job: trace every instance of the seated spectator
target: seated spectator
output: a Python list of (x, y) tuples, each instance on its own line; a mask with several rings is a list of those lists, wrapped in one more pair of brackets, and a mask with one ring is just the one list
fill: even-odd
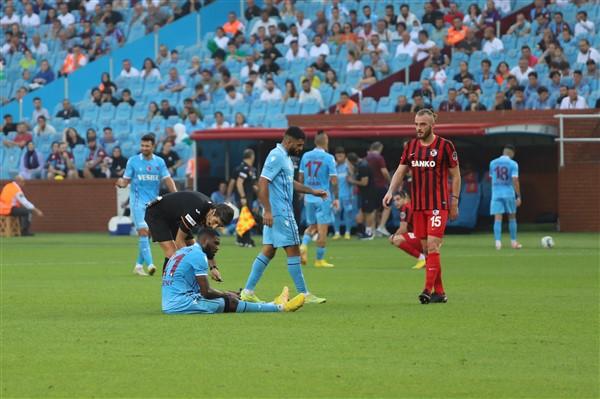
[(494, 110), (511, 110), (512, 108), (512, 104), (510, 100), (506, 98), (505, 93), (501, 91), (500, 91), (495, 94)]
[(435, 82), (440, 89), (443, 89), (445, 85), (447, 80), (447, 76), (444, 69), (441, 68), (440, 63), (436, 61), (431, 64), (432, 69), (428, 77), (429, 80)]
[(278, 101), (282, 100), (282, 95), (281, 90), (276, 87), (273, 79), (269, 77), (266, 81), (265, 88), (260, 97), (260, 100), (265, 101)]
[(221, 76), (221, 80), (218, 83), (218, 87), (224, 89), (225, 89), (229, 86), (238, 87), (240, 86), (240, 83), (236, 78), (232, 77), (231, 73), (230, 72), (226, 67), (222, 67), (220, 71)]
[(193, 109), (192, 108), (189, 112), (184, 124), (186, 128), (186, 133), (189, 134), (195, 131), (204, 129), (205, 127), (204, 123), (200, 120), (200, 115)]
[(232, 126), (226, 121), (222, 112), (217, 110), (214, 114), (215, 121), (211, 127), (213, 129), (219, 129), (228, 128)]
[(253, 104), (254, 101), (259, 100), (259, 95), (258, 91), (254, 90), (254, 83), (249, 80), (244, 83), (243, 88), (242, 94), (244, 103), (249, 104)]
[(409, 112), (415, 113), (423, 109), (428, 109), (432, 110), (433, 109), (431, 105), (424, 102), (424, 100), (420, 90), (416, 90), (412, 95), (413, 103), (411, 107), (411, 111)]
[(286, 61), (290, 63), (292, 63), (299, 60), (306, 59), (308, 58), (308, 52), (303, 48), (299, 46), (297, 41), (294, 40), (290, 42), (290, 47), (287, 52), (285, 56)]
[(26, 51), (25, 49), (24, 55), (19, 62), (19, 66), (24, 70), (33, 70), (37, 67), (37, 62), (32, 53), (28, 48)]
[(103, 100), (102, 94), (98, 88), (96, 87), (92, 89), (91, 94), (91, 102), (96, 105), (96, 106), (101, 107)]
[(458, 8), (458, 6), (456, 2), (450, 2), (449, 4), (449, 8), (446, 14), (443, 19), (445, 24), (449, 25), (453, 25), (456, 18), (457, 19), (458, 18), (461, 22), (461, 24), (465, 16)]
[(247, 124), (246, 117), (241, 112), (237, 112), (234, 117), (234, 122), (233, 127), (242, 128), (247, 128), (248, 126), (248, 122)]
[(66, 143), (70, 149), (72, 149), (77, 145), (84, 145), (85, 143), (84, 139), (80, 136), (75, 128), (69, 127), (63, 131), (63, 137), (62, 141)]
[[(260, 20), (255, 23), (251, 31), (250, 30), (250, 34), (256, 34), (260, 28), (262, 28), (266, 31), (267, 31), (269, 26), (272, 25), (277, 25), (276, 19), (270, 18), (269, 13), (268, 11), (264, 10), (263, 9), (260, 13)], [(251, 19), (247, 19), (248, 21)]]
[(527, 109), (526, 104), (525, 89), (523, 86), (519, 85), (516, 89), (514, 94), (512, 97), (511, 102), (511, 106), (513, 110), (525, 110)]
[(39, 59), (39, 57), (45, 57), (48, 53), (48, 47), (45, 43), (41, 42), (41, 38), (39, 34), (34, 34), (32, 37), (32, 44), (30, 47), (31, 52)]
[(576, 59), (576, 63), (582, 64), (586, 64), (588, 60), (593, 60), (596, 64), (600, 63), (600, 52), (596, 49), (590, 46), (588, 39), (581, 39), (579, 42), (579, 52)]
[(201, 70), (201, 65), (200, 58), (197, 56), (193, 56), (191, 59), (189, 68), (186, 69), (185, 73), (186, 77), (190, 79), (194, 79), (196, 76), (200, 76), (202, 69)]
[(260, 67), (259, 69), (259, 73), (262, 77), (263, 76), (267, 74), (278, 74), (280, 70), (280, 66), (269, 56), (267, 55), (263, 57), (263, 63)]
[(254, 89), (260, 92), (264, 89), (265, 85), (265, 83), (258, 73), (252, 70), (249, 74), (249, 81), (252, 82)]
[(486, 107), (482, 104), (479, 101), (479, 94), (476, 92), (471, 92), (468, 97), (469, 101), (466, 111), (485, 111)]
[(49, 134), (55, 134), (56, 130), (53, 126), (48, 123), (46, 117), (43, 115), (39, 115), (37, 118), (37, 123), (35, 127), (33, 129), (33, 134), (37, 136)]
[(31, 120), (33, 121), (37, 121), (37, 117), (40, 116), (44, 116), (47, 121), (50, 117), (50, 115), (47, 109), (43, 107), (42, 101), (40, 97), (35, 97), (33, 100), (34, 111), (33, 109)]
[(497, 9), (496, 10), (495, 4), (493, 0), (487, 0), (485, 8), (482, 13), (482, 23), (488, 27), (493, 27), (494, 30), (497, 22), (501, 20), (501, 16)]
[(397, 104), (395, 105), (394, 112), (396, 113), (411, 112), (412, 108), (412, 106), (408, 101), (406, 96), (404, 95), (399, 95), (397, 99)]
[(472, 53), (481, 49), (481, 42), (475, 35), (475, 31), (469, 28), (466, 33), (465, 39), (461, 41), (455, 46), (455, 50), (462, 52), (470, 56)]
[(159, 51), (157, 56), (156, 59), (156, 63), (159, 65), (168, 60), (169, 60), (170, 56), (169, 50), (167, 46), (163, 44), (162, 43), (159, 47)]
[(554, 109), (555, 105), (550, 99), (550, 95), (549, 94), (548, 89), (542, 86), (538, 88), (537, 93), (537, 97), (531, 97), (529, 101), (529, 108), (533, 110), (539, 110)]
[(320, 109), (324, 108), (323, 100), (320, 91), (315, 88), (311, 86), (311, 81), (307, 78), (302, 79), (302, 88), (299, 93), (298, 100), (299, 103), (304, 103), (310, 100), (315, 100), (319, 105)]
[(201, 73), (201, 79), (199, 83), (203, 85), (204, 89), (205, 92), (208, 97), (217, 89), (218, 83), (213, 77), (213, 76), (212, 72), (206, 69), (203, 69)]
[(120, 12), (113, 10), (113, 5), (111, 1), (105, 3), (102, 16), (101, 18), (101, 22), (106, 24), (110, 22), (114, 25), (115, 25), (120, 22), (123, 21), (123, 17)]
[(226, 93), (225, 100), (228, 105), (233, 107), (235, 105), (243, 102), (243, 97), (241, 93), (237, 92), (234, 86), (227, 86), (225, 89)]
[(357, 42), (358, 38), (358, 37), (354, 32), (352, 25), (349, 23), (345, 23), (342, 27), (342, 32), (339, 38), (339, 45), (347, 43), (353, 44)]
[(538, 58), (532, 54), (530, 47), (527, 45), (523, 45), (521, 48), (521, 57), (523, 57), (527, 58), (529, 67), (534, 67), (538, 62)]
[(84, 168), (83, 173), (83, 178), (107, 178), (106, 174), (102, 170), (102, 164), (104, 161), (104, 159), (107, 155), (103, 148), (101, 148), (95, 137), (89, 137), (87, 144), (86, 159)]
[(491, 70), (491, 61), (488, 59), (484, 59), (481, 63), (481, 68), (476, 77), (476, 82), (480, 84), (482, 84), (487, 80), (495, 80), (495, 76), (493, 72)]
[(26, 142), (26, 144), (19, 163), (19, 176), (26, 180), (37, 179), (41, 178), (44, 162), (42, 155), (39, 151), (36, 150), (33, 141)]
[(24, 14), (21, 18), (21, 26), (25, 28), (37, 28), (41, 25), (41, 21), (38, 14), (34, 13), (33, 7), (31, 3), (25, 4)]
[(315, 73), (315, 69), (313, 67), (309, 66), (305, 69), (305, 73), (300, 79), (300, 84), (301, 86), (304, 79), (308, 79), (311, 83), (311, 87), (317, 89), (320, 87), (321, 83), (319, 76)]
[(117, 87), (115, 83), (110, 79), (110, 75), (106, 72), (101, 73), (101, 82), (98, 88), (102, 94), (110, 93), (114, 95), (117, 91)]
[(138, 24), (143, 24), (144, 21), (146, 17), (146, 12), (143, 5), (142, 6), (142, 2), (136, 2), (136, 3), (133, 7), (133, 13), (131, 17), (129, 22), (129, 26), (130, 28)]
[(225, 33), (223, 29), (221, 27), (217, 27), (215, 31), (215, 35), (212, 40), (215, 43), (210, 45), (212, 45), (223, 50), (226, 50), (227, 44), (229, 43), (230, 39)]
[(553, 21), (550, 23), (549, 28), (552, 32), (555, 37), (556, 37), (560, 36), (563, 31), (566, 30), (571, 31), (571, 29), (569, 25), (563, 20), (563, 16), (562, 12), (559, 11), (554, 13), (553, 17)]
[(546, 64), (549, 66), (555, 66), (559, 69), (563, 69), (569, 66), (569, 62), (563, 51), (562, 47), (557, 43), (550, 43), (547, 48), (545, 52), (541, 55), (539, 63), (542, 64)]
[[(285, 38), (283, 43), (288, 46), (294, 40), (298, 42), (299, 46), (305, 48), (308, 44), (308, 40), (307, 36), (303, 33), (299, 31), (298, 27), (295, 23), (289, 24), (289, 33)], [(322, 51), (326, 48), (328, 51), (328, 46), (325, 44), (321, 44), (321, 46), (325, 46), (320, 50)], [(319, 43), (322, 43), (322, 37), (319, 37)], [(270, 38), (271, 43), (273, 40), (273, 38)], [(319, 36), (316, 34), (315, 38)], [(329, 54), (327, 51), (327, 55)], [(312, 53), (312, 47), (311, 50)]]
[(228, 200), (227, 191), (227, 183), (223, 181), (219, 183), (218, 190), (214, 191), (211, 195), (210, 197), (212, 202), (216, 204), (219, 204), (224, 203)]
[(395, 58), (402, 54), (407, 54), (411, 58), (413, 58), (417, 52), (417, 45), (411, 41), (410, 33), (406, 31), (402, 33), (402, 41), (398, 45), (396, 49)]
[(90, 47), (87, 51), (90, 61), (93, 61), (109, 53), (110, 49), (109, 44), (104, 40), (103, 36), (99, 34), (95, 34), (93, 38), (93, 43), (91, 43)]
[(474, 76), (470, 73), (468, 67), (468, 63), (465, 61), (461, 61), (459, 64), (459, 73), (454, 76), (453, 79), (457, 82), (462, 83), (465, 77), (466, 78), (467, 77), (473, 81), (474, 80), (475, 80)]
[(122, 96), (119, 102), (120, 103), (126, 103), (133, 107), (136, 103), (136, 101), (132, 98), (131, 91), (128, 89), (124, 89), (122, 93)]
[(374, 68), (371, 66), (367, 66), (364, 70), (362, 79), (360, 79), (357, 85), (357, 89), (361, 91), (365, 89), (371, 85), (377, 82), (377, 77), (376, 77)]
[(520, 83), (516, 79), (513, 75), (509, 75), (506, 86), (505, 92), (506, 98), (511, 99)]
[(78, 111), (72, 105), (68, 99), (64, 99), (62, 104), (63, 108), (57, 112), (56, 117), (64, 119), (69, 119), (75, 117), (80, 117), (80, 115)]
[(429, 39), (429, 33), (425, 30), (420, 30), (418, 38), (418, 42), (416, 45), (417, 50), (415, 56), (415, 60), (418, 62), (426, 59), (430, 57), (430, 52), (432, 48), (436, 46), (435, 42)]
[(178, 116), (178, 114), (175, 108), (176, 107), (171, 106), (168, 99), (164, 99), (160, 102), (161, 106), (159, 113), (164, 119), (168, 119), (171, 116)]
[(526, 87), (525, 88), (525, 95), (527, 99), (533, 98), (537, 94), (539, 87), (540, 89), (540, 84), (538, 79), (538, 75), (536, 71), (533, 71), (528, 74), (528, 83)]
[(298, 99), (298, 94), (295, 85), (293, 81), (289, 79), (287, 79), (285, 83), (285, 93), (284, 93), (282, 98), (284, 102), (288, 100), (289, 99)]
[(3, 142), (4, 146), (9, 148), (16, 147), (23, 149), (27, 144), (29, 142), (33, 140), (32, 134), (28, 131), (27, 125), (22, 122), (17, 124), (16, 132), (17, 132), (16, 136), (12, 140), (6, 139)]
[(122, 155), (121, 147), (115, 146), (112, 151), (110, 159), (111, 159), (109, 170), (110, 174), (110, 178), (119, 178), (123, 177), (126, 167), (128, 159)]
[[(30, 236), (34, 235), (30, 231), (31, 214), (34, 213), (38, 216), (42, 217), (44, 213), (28, 200), (23, 193), (22, 189), (25, 185), (25, 181), (21, 176), (17, 175), (14, 181), (6, 184), (2, 189), (0, 196), (0, 215), (5, 216), (12, 216), (19, 217), (21, 229), (21, 236)], [(7, 7), (8, 9), (13, 7)]]
[(52, 151), (46, 160), (44, 168), (47, 170), (47, 179), (51, 180), (69, 178), (77, 178), (78, 176), (73, 162), (74, 160), (73, 155), (68, 150), (67, 142), (54, 142), (52, 145)]
[(468, 28), (462, 24), (462, 18), (456, 16), (453, 20), (452, 26), (448, 29), (446, 38), (445, 39), (445, 43), (450, 46), (455, 46), (466, 38)]
[(124, 34), (119, 27), (115, 26), (114, 22), (110, 21), (106, 22), (106, 29), (104, 35), (106, 39), (111, 38), (119, 44), (121, 45), (124, 44), (125, 40), (125, 36)]
[(523, 84), (527, 81), (529, 73), (534, 71), (528, 64), (528, 59), (525, 57), (521, 57), (518, 62), (518, 66), (515, 66), (510, 72), (511, 75), (515, 76), (519, 84)]
[(463, 18), (463, 22), (469, 29), (469, 31), (475, 31), (480, 29), (483, 25), (483, 19), (480, 7), (476, 2), (468, 6), (467, 14)]
[(354, 50), (350, 50), (348, 53), (348, 62), (346, 67), (346, 71), (347, 73), (353, 71), (358, 71), (362, 73), (364, 68), (364, 64), (362, 62), (359, 58)]
[(102, 94), (102, 103), (109, 103), (116, 107), (120, 102), (120, 100), (114, 97), (112, 91), (109, 91)]
[(4, 122), (2, 126), (2, 132), (6, 135), (7, 135), (11, 132), (16, 132), (17, 128), (17, 124), (13, 123), (13, 118), (11, 114), (5, 114), (3, 120), (4, 118)]
[(57, 18), (61, 23), (63, 27), (63, 28), (68, 29), (72, 28), (75, 25), (76, 21), (74, 16), (69, 11), (68, 6), (66, 3), (62, 3), (59, 7), (59, 14)]
[(564, 99), (568, 97), (568, 87), (565, 85), (561, 84), (558, 92), (558, 96), (556, 100), (556, 104), (555, 108), (558, 109), (559, 109), (563, 100)]
[(328, 85), (332, 88), (335, 89), (340, 86), (337, 78), (337, 74), (334, 69), (331, 69), (326, 72), (325, 77), (325, 81), (324, 83)]
[(194, 102), (198, 105), (204, 101), (208, 101), (210, 99), (209, 98), (205, 92), (203, 83), (197, 83), (194, 87), (194, 93), (191, 98)]
[(325, 55), (321, 55), (319, 56), (318, 56), (313, 64), (311, 64), (311, 67), (320, 72), (325, 73), (332, 68), (331, 67), (326, 61), (326, 57)]
[(160, 79), (161, 77), (160, 72), (157, 66), (152, 59), (148, 58), (146, 58), (143, 63), (143, 66), (141, 71), (140, 76), (143, 79), (151, 78), (156, 79)]
[[(245, 60), (246, 62), (244, 66), (242, 68), (240, 72), (240, 78), (242, 79), (246, 79), (248, 78), (251, 71), (259, 72), (259, 66), (255, 63), (255, 59), (253, 55), (248, 55)], [(286, 54), (286, 58), (287, 60), (287, 55), (290, 51)], [(303, 51), (306, 52), (306, 50)]]
[(396, 22), (396, 24), (402, 23), (406, 26), (412, 26), (414, 22), (419, 22), (415, 14), (410, 11), (410, 8), (408, 4), (405, 3), (400, 5), (400, 13), (397, 17)]
[(443, 45), (444, 41), (447, 36), (447, 29), (444, 25), (443, 18), (439, 18), (435, 20), (434, 27), (431, 31), (430, 34), (430, 39), (434, 41), (435, 43), (439, 45)]
[(183, 165), (183, 161), (175, 150), (173, 150), (173, 142), (169, 140), (164, 142), (160, 152), (157, 155), (164, 160), (169, 172), (172, 177), (176, 177), (178, 168)]
[(500, 52), (504, 50), (503, 42), (495, 36), (495, 28), (487, 27), (484, 31), (484, 38), (482, 47), (482, 51), (488, 55), (496, 52)]
[(273, 45), (272, 41), (269, 39), (265, 39), (263, 43), (263, 49), (261, 52), (263, 59), (267, 57), (270, 58), (274, 61), (278, 58), (279, 58), (283, 56), (279, 50), (275, 47)]
[(63, 66), (61, 70), (61, 75), (67, 75), (87, 64), (88, 60), (86, 56), (80, 51), (81, 49), (79, 45), (76, 42), (73, 46), (72, 51), (68, 53), (64, 61)]
[(245, 27), (243, 23), (239, 20), (234, 12), (228, 12), (228, 21), (224, 24), (222, 28), (226, 34), (232, 36), (239, 32), (244, 33)]
[(146, 28), (146, 34), (147, 34), (155, 30), (155, 25), (161, 27), (171, 22), (175, 18), (172, 16), (170, 16), (164, 12), (157, 6), (153, 2), (149, 2), (147, 9), (147, 14), (143, 21)]
[(560, 104), (560, 109), (587, 109), (588, 107), (586, 100), (583, 96), (579, 95), (575, 87), (568, 87), (568, 95), (564, 98), (562, 100)]
[(113, 148), (120, 146), (120, 143), (118, 139), (114, 137), (112, 127), (105, 127), (103, 130), (103, 137), (98, 140), (99, 146), (103, 148), (107, 153), (112, 153)]
[(431, 85), (430, 81), (427, 79), (423, 79), (421, 82), (421, 88), (416, 90), (415, 91), (415, 92), (419, 92), (426, 102), (431, 104), (436, 95), (434, 89)]
[(122, 64), (122, 69), (119, 76), (122, 78), (136, 78), (140, 76), (140, 71), (134, 67), (132, 65), (130, 60), (129, 59), (125, 59)]
[(498, 85), (502, 85), (507, 80), (510, 75), (509, 65), (505, 62), (503, 61), (498, 64), (498, 65), (496, 69), (496, 73), (495, 78), (496, 82)]
[(159, 90), (162, 91), (166, 90), (172, 92), (179, 92), (186, 88), (186, 82), (184, 77), (179, 75), (178, 69), (172, 67), (169, 71), (168, 76), (159, 87)]
[[(422, 17), (421, 22), (423, 24), (429, 24), (434, 25), (436, 20), (441, 19), (443, 23), (443, 20), (444, 15), (439, 11), (434, 8), (433, 3), (429, 2), (424, 2), (424, 9), (425, 11)], [(402, 14), (399, 16), (399, 20), (406, 23), (402, 18)], [(407, 27), (412, 25), (407, 23)], [(400, 11), (402, 12), (402, 7)]]
[(439, 107), (439, 111), (450, 112), (457, 112), (462, 111), (462, 107), (460, 103), (456, 100), (458, 92), (454, 89), (448, 89), (448, 99), (441, 102)]
[(350, 97), (349, 93), (345, 91), (340, 93), (340, 101), (336, 104), (335, 113), (340, 114), (356, 114), (359, 112), (357, 103), (353, 101)]
[(597, 63), (593, 60), (589, 59), (586, 63), (586, 70), (584, 74), (584, 79), (589, 82), (593, 80), (600, 80), (600, 70), (597, 66)]
[(509, 35), (513, 35), (516, 37), (525, 37), (530, 35), (531, 29), (531, 25), (526, 19), (524, 13), (519, 13), (516, 18), (516, 22), (512, 25), (511, 25), (506, 34)]
[[(587, 34), (588, 35), (594, 36), (595, 32), (595, 25), (593, 21), (588, 20), (588, 16), (586, 11), (582, 10), (577, 12), (576, 18), (577, 22), (574, 28), (574, 36), (578, 36)], [(567, 31), (569, 30), (564, 30)]]

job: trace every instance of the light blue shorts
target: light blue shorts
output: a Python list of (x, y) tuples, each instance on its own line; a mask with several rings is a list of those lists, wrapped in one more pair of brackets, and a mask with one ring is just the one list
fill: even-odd
[(200, 296), (186, 298), (179, 303), (169, 305), (167, 309), (163, 308), (163, 312), (167, 314), (208, 314), (223, 313), (224, 311), (225, 302), (223, 298), (210, 299), (206, 299)]
[(490, 215), (503, 214), (512, 214), (516, 213), (516, 202), (515, 198), (492, 198), (490, 205)]
[(332, 202), (327, 200), (328, 201), (314, 202), (306, 202), (305, 205), (306, 217), (308, 225), (319, 224), (333, 224), (333, 213)]
[(148, 226), (145, 220), (146, 204), (140, 205), (136, 205), (130, 204), (130, 214), (131, 218), (136, 230), (139, 230), (143, 228), (147, 230)]
[(263, 245), (271, 245), (276, 248), (298, 245), (300, 244), (300, 238), (297, 225), (293, 216), (287, 217), (278, 215), (273, 217), (273, 227), (263, 226)]

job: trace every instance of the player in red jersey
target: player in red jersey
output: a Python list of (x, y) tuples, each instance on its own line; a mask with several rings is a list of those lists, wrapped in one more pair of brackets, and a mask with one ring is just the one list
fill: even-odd
[[(383, 200), (383, 205), (387, 207), (393, 198), (393, 194), (400, 186), (409, 168), (412, 173), (411, 192), (413, 212), (413, 226), (416, 237), (422, 240), (422, 244), (426, 251), (426, 271), (425, 288), (419, 296), (421, 304), (436, 303), (446, 303), (447, 299), (442, 282), (442, 275), (440, 257), (440, 249), (448, 217), (452, 220), (458, 218), (458, 204), (461, 182), (457, 153), (452, 142), (434, 134), (434, 127), (437, 115), (430, 110), (424, 109), (417, 112), (415, 118), (416, 138), (411, 140), (405, 147), (398, 167), (393, 177), (388, 190)], [(452, 179), (452, 186), (450, 194), (447, 184), (449, 174)]]
[(425, 265), (425, 258), (421, 241), (412, 231), (412, 208), (409, 194), (405, 190), (394, 194), (393, 199), (395, 207), (400, 211), (400, 225), (396, 232), (389, 237), (389, 240), (391, 244), (401, 249), (408, 254), (418, 259), (413, 269), (422, 269)]

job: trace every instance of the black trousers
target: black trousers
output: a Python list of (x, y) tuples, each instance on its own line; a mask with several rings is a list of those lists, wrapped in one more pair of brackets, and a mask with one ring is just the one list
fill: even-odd
[(20, 221), (21, 229), (21, 234), (25, 234), (29, 233), (29, 229), (31, 222), (32, 215), (32, 211), (23, 207), (12, 207), (9, 215), (19, 217)]

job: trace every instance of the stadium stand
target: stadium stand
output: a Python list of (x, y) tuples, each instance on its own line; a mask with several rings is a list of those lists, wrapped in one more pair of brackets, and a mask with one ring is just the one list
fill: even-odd
[[(448, 91), (454, 89), (458, 94), (456, 100), (462, 110), (581, 108), (597, 108), (600, 97), (600, 36), (595, 34), (600, 22), (600, 8), (592, 2), (499, 1), (416, 2), (335, 0), (324, 2), (286, 0), (255, 15), (250, 9), (239, 17), (230, 2), (220, 2), (232, 9), (221, 28), (205, 34), (192, 46), (161, 47), (156, 55), (138, 66), (123, 61), (105, 81), (90, 82), (83, 100), (72, 105), (79, 114), (62, 118), (63, 104), (44, 104), (50, 111), (48, 121), (58, 132), (51, 135), (35, 135), (34, 142), (46, 160), (53, 141), (62, 141), (66, 128), (73, 128), (81, 136), (93, 129), (100, 139), (104, 127), (111, 125), (126, 158), (135, 153), (140, 135), (152, 130), (162, 143), (175, 137), (174, 127), (181, 123), (189, 132), (220, 126), (234, 126), (237, 113), (247, 126), (286, 127), (286, 115), (336, 112), (342, 91), (350, 93), (362, 113), (414, 112), (425, 106), (437, 109), (448, 101)], [(165, 25), (199, 8), (200, 2), (130, 2), (126, 0), (90, 7), (88, 3), (44, 1), (31, 7), (16, 1), (2, 5), (1, 30), (0, 86), (2, 101), (8, 104), (74, 70), (91, 67), (98, 59), (159, 29), (169, 29)], [(19, 148), (1, 146), (2, 179), (18, 173)], [(85, 142), (71, 146), (76, 166), (81, 170), (87, 158), (95, 156), (86, 149)], [(275, 90), (264, 95), (268, 77), (274, 80)], [(302, 96), (302, 81), (309, 78), (311, 90)], [(31, 130), (36, 121), (26, 114), (22, 121)], [(408, 107), (397, 107), (399, 96), (406, 96)], [(215, 124), (216, 111), (224, 116), (224, 124)], [(372, 14), (366, 15), (364, 6), (369, 4)], [(294, 90), (288, 90), (286, 82), (291, 82)], [(297, 44), (300, 50), (289, 50)]]

